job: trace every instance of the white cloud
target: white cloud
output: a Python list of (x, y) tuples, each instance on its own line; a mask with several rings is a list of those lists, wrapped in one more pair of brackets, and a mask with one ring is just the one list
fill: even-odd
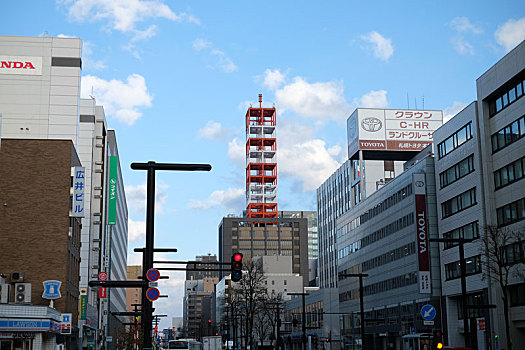
[(82, 62), (83, 70), (101, 70), (106, 68), (106, 67), (105, 63), (101, 60), (94, 60), (92, 59), (93, 51), (93, 45), (91, 42), (87, 41), (83, 41), (82, 44)]
[(496, 42), (500, 45), (504, 47), (507, 52), (512, 49), (525, 39), (525, 17), (517, 20), (510, 19), (502, 25), (498, 27), (495, 33)]
[(271, 90), (275, 90), (276, 89), (284, 83), (287, 73), (283, 73), (278, 69), (272, 70), (267, 68), (262, 76), (256, 76), (254, 80), (258, 81), (262, 79), (262, 86), (267, 88)]
[(73, 36), (65, 34), (59, 34), (58, 33), (57, 38), (78, 38), (75, 36)]
[(80, 22), (89, 21), (99, 21), (101, 20), (108, 21), (110, 26), (114, 29), (123, 32), (129, 32), (134, 30), (138, 22), (143, 22), (153, 18), (162, 18), (180, 22), (184, 21), (199, 24), (199, 20), (193, 16), (186, 13), (175, 13), (165, 4), (162, 1), (156, 0), (145, 1), (141, 0), (115, 0), (111, 1), (103, 0), (62, 0), (62, 3), (69, 7), (69, 18), (74, 21)]
[(308, 83), (303, 77), (296, 77), (292, 83), (286, 85), (275, 91), (276, 103), (283, 113), (285, 110), (291, 110), (304, 117), (316, 118), (320, 120), (324, 120), (331, 119), (343, 122), (348, 115), (350, 108), (346, 101), (343, 93), (344, 89), (343, 83), (334, 81), (324, 82)]
[(130, 41), (135, 42), (151, 38), (157, 34), (158, 28), (156, 25), (150, 25), (147, 29), (143, 30), (135, 30), (134, 33), (135, 33), (132, 39)]
[(131, 74), (126, 80), (126, 82), (119, 80), (112, 80), (108, 81), (91, 75), (87, 75), (82, 78), (81, 91), (81, 97), (88, 98), (93, 93), (98, 105), (102, 105), (107, 114), (113, 116), (122, 122), (131, 125), (142, 116), (141, 107), (147, 107), (151, 106), (152, 97), (148, 91), (144, 77), (138, 74)]
[(467, 104), (461, 102), (455, 101), (454, 101), (453, 105), (447, 108), (443, 111), (443, 123), (445, 123), (453, 117), (467, 106)]
[(193, 45), (193, 47), (196, 51), (200, 51), (207, 48), (211, 48), (212, 47), (212, 43), (201, 38), (199, 39), (194, 40)]
[(230, 136), (230, 130), (224, 127), (218, 122), (211, 120), (207, 122), (206, 126), (198, 131), (198, 137), (206, 139), (213, 139), (222, 141), (226, 141)]
[(371, 44), (375, 57), (380, 59), (387, 62), (394, 52), (394, 49), (392, 45), (391, 40), (384, 37), (376, 31), (371, 31), (370, 33), (361, 36), (361, 39)]
[[(146, 206), (146, 201), (147, 189), (146, 184), (142, 184), (135, 186), (125, 186), (125, 191), (129, 210), (130, 209), (136, 213), (145, 214)], [(155, 204), (155, 213), (161, 215), (165, 213), (165, 207), (166, 201), (168, 197), (167, 190), (169, 186), (165, 184), (161, 183), (156, 183)]]
[(475, 25), (470, 22), (469, 18), (465, 17), (456, 17), (450, 22), (450, 26), (455, 30), (460, 33), (466, 32), (470, 32), (477, 35), (483, 33), (483, 29), (480, 27)]
[(467, 54), (473, 55), (474, 54), (474, 50), (473, 46), (460, 35), (454, 37), (450, 40), (454, 48), (458, 53), (462, 55)]
[(245, 165), (246, 161), (246, 147), (244, 142), (239, 139), (240, 138), (235, 137), (235, 138), (231, 140), (228, 144), (228, 155), (229, 159), (233, 161), (233, 162), (241, 167)]
[(128, 242), (132, 242), (146, 238), (145, 237), (146, 227), (146, 223), (143, 221), (134, 221), (130, 218), (128, 216)]
[(245, 201), (245, 189), (239, 188), (229, 188), (227, 191), (219, 190), (212, 192), (208, 198), (202, 201), (192, 200), (187, 206), (192, 209), (207, 210), (212, 208), (221, 207), (226, 209), (230, 212), (236, 212), (240, 210), (244, 207)]
[(366, 94), (365, 94), (358, 99), (354, 99), (354, 106), (362, 108), (388, 108), (389, 104), (386, 96), (388, 91), (382, 90), (375, 91), (373, 90)]
[(238, 68), (232, 60), (228, 57), (226, 55), (223, 51), (215, 49), (211, 50), (211, 54), (217, 57), (216, 67), (217, 67), (221, 70), (226, 73), (231, 73), (237, 70), (238, 70)]
[(341, 165), (335, 158), (342, 152), (342, 148), (337, 145), (327, 149), (325, 141), (318, 139), (314, 139), (307, 141), (295, 144), (280, 149), (277, 155), (279, 164), (279, 171), (283, 174), (296, 178), (302, 182), (302, 187), (303, 191), (314, 191)]

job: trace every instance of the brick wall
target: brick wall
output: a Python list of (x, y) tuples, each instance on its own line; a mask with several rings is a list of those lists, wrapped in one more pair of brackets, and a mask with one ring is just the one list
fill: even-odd
[(81, 166), (71, 140), (42, 140), (2, 139), (0, 149), (0, 273), (6, 274), (8, 284), (11, 272), (24, 272), (24, 283), (32, 283), (32, 305), (49, 305), (49, 300), (42, 298), (43, 289), (42, 280), (58, 280), (62, 282), (61, 290), (62, 298), (55, 300), (55, 308), (64, 313), (73, 313), (73, 321), (76, 326), (78, 316), (79, 251), (80, 245), (79, 229), (80, 220), (71, 220), (75, 234), (69, 236), (70, 219), (69, 215), (71, 176), (71, 166)]

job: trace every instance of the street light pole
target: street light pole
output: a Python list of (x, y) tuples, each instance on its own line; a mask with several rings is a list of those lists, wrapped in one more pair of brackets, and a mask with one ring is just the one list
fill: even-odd
[[(156, 163), (154, 160), (147, 163), (131, 163), (131, 169), (136, 170), (147, 170), (147, 192), (146, 215), (146, 229), (145, 248), (143, 254), (143, 271), (142, 276), (146, 278), (146, 272), (153, 267), (154, 253), (154, 226), (155, 192), (155, 176), (156, 170), (192, 171), (211, 171), (211, 165), (207, 164), (186, 164)], [(147, 285), (142, 288), (142, 306), (143, 316), (142, 325), (144, 338), (143, 349), (152, 349), (152, 323), (153, 319), (152, 314), (152, 303), (147, 298), (147, 291), (148, 287)]]
[(302, 338), (303, 350), (306, 350), (306, 319), (305, 300), (305, 296), (310, 294), (308, 293), (293, 293), (289, 292), (286, 294), (291, 295), (302, 296)]
[(466, 269), (464, 253), (464, 244), (468, 243), (473, 241), (473, 239), (457, 238), (429, 238), (429, 242), (457, 243), (459, 246), (460, 270), (461, 284), (461, 292), (462, 306), (463, 320), (465, 339), (465, 347), (470, 348), (470, 333), (468, 321), (468, 308), (467, 304), (466, 283)]
[(365, 327), (364, 306), (364, 296), (363, 277), (367, 277), (370, 275), (361, 273), (357, 273), (355, 274), (339, 274), (339, 277), (358, 277), (359, 279), (360, 302), (360, 316), (361, 320), (360, 324), (361, 336), (361, 348), (364, 349), (365, 333)]

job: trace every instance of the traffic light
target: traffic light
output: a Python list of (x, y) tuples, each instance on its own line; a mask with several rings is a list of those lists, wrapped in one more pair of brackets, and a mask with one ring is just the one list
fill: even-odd
[(437, 349), (438, 350), (442, 349), (444, 345), (443, 340), (443, 334), (441, 330), (434, 330), (433, 333), (433, 349)]
[(243, 254), (238, 252), (232, 255), (231, 260), (231, 281), (236, 282), (240, 281), (242, 278), (242, 262)]
[(211, 319), (208, 319), (208, 327), (211, 327), (212, 323)]

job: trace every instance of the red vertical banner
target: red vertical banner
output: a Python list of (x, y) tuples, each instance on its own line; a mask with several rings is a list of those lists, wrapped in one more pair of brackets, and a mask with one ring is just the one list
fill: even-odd
[(425, 174), (413, 174), (413, 182), (415, 198), (415, 220), (417, 234), (416, 239), (417, 244), (416, 247), (418, 255), (418, 276), (419, 292), (423, 294), (431, 294), (430, 262), (429, 249), (428, 217), (426, 207), (426, 187)]

